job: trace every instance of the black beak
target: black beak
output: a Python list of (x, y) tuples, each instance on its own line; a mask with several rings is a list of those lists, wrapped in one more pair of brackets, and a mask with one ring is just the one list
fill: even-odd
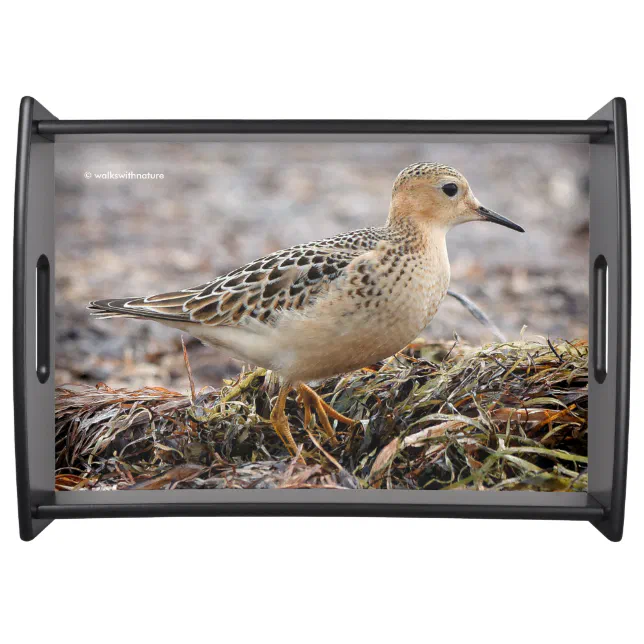
[(522, 227), (517, 224), (493, 211), (490, 210), (482, 206), (481, 206), (476, 210), (485, 220), (504, 226), (516, 231), (523, 233), (525, 231)]

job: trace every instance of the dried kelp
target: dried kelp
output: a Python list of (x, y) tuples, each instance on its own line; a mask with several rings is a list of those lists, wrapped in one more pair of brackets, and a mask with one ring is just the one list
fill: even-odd
[(586, 341), (526, 341), (490, 344), (476, 349), (452, 344), (414, 344), (402, 353), (372, 367), (327, 380), (316, 388), (335, 409), (356, 420), (354, 426), (336, 426), (338, 445), (333, 445), (313, 421), (310, 427), (303, 427), (303, 410), (292, 393), (286, 408), (301, 458), (291, 457), (267, 420), (278, 388), (273, 375), (262, 369), (244, 372), (219, 390), (209, 388), (184, 394), (155, 386), (134, 390), (81, 386), (58, 388), (56, 402), (57, 489), (267, 488), (308, 488), (353, 489), (366, 488), (584, 491), (587, 486), (587, 411), (588, 351)]

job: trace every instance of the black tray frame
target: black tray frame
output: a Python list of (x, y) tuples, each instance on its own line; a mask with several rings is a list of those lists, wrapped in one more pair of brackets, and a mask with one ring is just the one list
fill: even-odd
[[(183, 516), (383, 516), (589, 520), (611, 541), (621, 540), (624, 522), (629, 414), (630, 333), (630, 203), (626, 105), (624, 99), (615, 98), (588, 120), (570, 121), (249, 121), (217, 120), (59, 121), (32, 97), (24, 97), (20, 107), (16, 176), (14, 250), (14, 396), (16, 465), (20, 537), (30, 541), (55, 518)], [(35, 269), (40, 254), (47, 254), (54, 275), (53, 231), (54, 213), (54, 147), (57, 139), (114, 140), (195, 140), (208, 140), (208, 136), (225, 134), (336, 135), (367, 134), (380, 135), (432, 134), (447, 140), (543, 140), (548, 137), (588, 141), (591, 149), (590, 194), (591, 219), (590, 266), (602, 254), (608, 262), (608, 299), (607, 376), (602, 383), (589, 373), (589, 489), (587, 493), (364, 490), (360, 491), (297, 490), (186, 490), (129, 492), (54, 492), (54, 394), (53, 377), (40, 384), (35, 370)], [(590, 337), (595, 338), (595, 317), (590, 315)], [(596, 351), (591, 342), (590, 361), (595, 365)], [(591, 312), (595, 308), (591, 270)], [(50, 347), (54, 347), (52, 322), (50, 330)], [(49, 305), (53, 315), (53, 288)]]

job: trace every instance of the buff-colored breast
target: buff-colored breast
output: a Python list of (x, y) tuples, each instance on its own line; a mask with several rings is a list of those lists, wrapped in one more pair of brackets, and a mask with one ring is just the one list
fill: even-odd
[(304, 313), (287, 312), (277, 323), (271, 337), (272, 347), (270, 351), (275, 357), (269, 367), (278, 370), (287, 381), (293, 382), (317, 380), (367, 366), (395, 354), (416, 338), (434, 316), (447, 291), (449, 283), (449, 266), (445, 245), (426, 245), (416, 253), (404, 254), (397, 248), (382, 242), (375, 250), (357, 260), (349, 267), (346, 278), (338, 281), (327, 295)]

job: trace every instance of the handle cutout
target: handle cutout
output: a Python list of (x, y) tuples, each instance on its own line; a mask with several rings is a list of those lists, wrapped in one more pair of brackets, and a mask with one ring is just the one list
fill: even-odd
[(50, 266), (48, 258), (43, 254), (38, 258), (36, 270), (36, 371), (39, 382), (44, 384), (48, 380), (50, 373)]
[(594, 360), (594, 377), (597, 382), (603, 383), (607, 375), (607, 348), (608, 328), (608, 266), (604, 255), (599, 255), (594, 262), (593, 273), (593, 327), (592, 344)]

